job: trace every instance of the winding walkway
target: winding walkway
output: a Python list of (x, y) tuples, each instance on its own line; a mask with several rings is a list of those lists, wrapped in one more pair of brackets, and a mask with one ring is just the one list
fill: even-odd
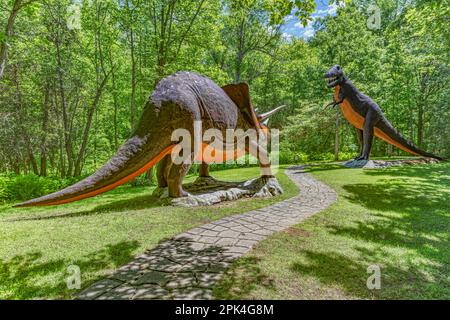
[(108, 278), (95, 283), (78, 294), (78, 299), (212, 299), (212, 288), (233, 260), (245, 254), (256, 244), (273, 233), (280, 231), (298, 223), (310, 216), (323, 210), (336, 201), (336, 193), (330, 188), (303, 171), (303, 166), (286, 168), (285, 173), (300, 189), (300, 194), (294, 197), (263, 208), (224, 218), (190, 230), (179, 235), (138, 256), (134, 260), (118, 269), (116, 273)]

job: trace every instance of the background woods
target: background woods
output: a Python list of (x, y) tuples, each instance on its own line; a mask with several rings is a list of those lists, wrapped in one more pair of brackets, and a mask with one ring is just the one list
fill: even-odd
[[(314, 1), (264, 0), (102, 0), (80, 1), (44, 0), (0, 0), (0, 171), (7, 175), (31, 173), (38, 176), (78, 177), (93, 171), (107, 160), (130, 133), (139, 118), (142, 107), (160, 78), (179, 70), (190, 70), (205, 74), (222, 85), (233, 82), (246, 81), (251, 85), (253, 103), (262, 111), (283, 104), (289, 106), (272, 119), (271, 126), (282, 129), (281, 162), (334, 158), (340, 152), (341, 158), (353, 156), (357, 153), (357, 142), (352, 128), (334, 111), (322, 109), (331, 99), (332, 92), (325, 87), (322, 74), (331, 64), (340, 63), (358, 87), (377, 101), (397, 128), (423, 148), (442, 155), (450, 155), (449, 72), (449, 7), (447, 1), (376, 1), (382, 12), (380, 29), (370, 30), (367, 26), (367, 7), (372, 1), (354, 1), (338, 7), (337, 14), (318, 17), (314, 13)], [(285, 33), (285, 23), (294, 16), (302, 23), (314, 26), (315, 34), (306, 39)], [(402, 154), (377, 140), (374, 155)]]

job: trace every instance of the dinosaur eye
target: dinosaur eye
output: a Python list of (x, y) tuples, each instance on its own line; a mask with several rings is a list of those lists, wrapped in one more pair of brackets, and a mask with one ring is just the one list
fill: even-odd
[(340, 66), (335, 67), (338, 69), (336, 70), (340, 70)]

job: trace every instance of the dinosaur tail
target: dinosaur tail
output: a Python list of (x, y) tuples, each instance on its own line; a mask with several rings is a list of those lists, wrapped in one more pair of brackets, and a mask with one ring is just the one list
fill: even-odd
[(375, 135), (379, 138), (405, 151), (414, 155), (420, 155), (426, 157), (434, 158), (440, 160), (444, 159), (440, 157), (428, 152), (421, 149), (409, 140), (402, 135), (394, 128), (390, 122), (384, 119), (377, 124), (375, 130)]
[(140, 124), (135, 132), (119, 149), (116, 154), (106, 164), (91, 175), (75, 184), (53, 193), (14, 205), (14, 207), (43, 206), (57, 205), (71, 202), (94, 196), (106, 192), (131, 180), (148, 170), (153, 166), (173, 149), (175, 144), (170, 141), (170, 137), (155, 139), (158, 130), (154, 127), (148, 129), (148, 122), (150, 117), (154, 116), (154, 112), (147, 107)]

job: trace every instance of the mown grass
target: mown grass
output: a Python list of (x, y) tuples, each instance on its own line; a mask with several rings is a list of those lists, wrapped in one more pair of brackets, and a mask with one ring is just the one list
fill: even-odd
[[(10, 205), (0, 206), (0, 299), (34, 299), (71, 298), (76, 291), (68, 289), (65, 280), (70, 274), (68, 267), (75, 264), (81, 269), (82, 288), (111, 273), (117, 268), (131, 260), (134, 256), (154, 246), (161, 241), (196, 226), (227, 216), (266, 206), (272, 203), (291, 197), (297, 193), (298, 189), (281, 171), (277, 176), (285, 191), (283, 195), (269, 199), (258, 199), (242, 200), (209, 207), (188, 209), (169, 206), (167, 201), (151, 197), (152, 187), (121, 187), (100, 196), (61, 206), (14, 209)], [(213, 176), (219, 179), (231, 181), (238, 181), (259, 176), (259, 169), (255, 167), (212, 172)], [(192, 180), (189, 176), (187, 181)]]
[[(215, 288), (214, 293), (217, 298), (240, 299), (450, 299), (450, 163), (433, 165), (409, 166), (375, 170), (347, 169), (334, 165), (314, 166), (308, 169), (314, 176), (336, 189), (339, 201), (326, 210), (283, 232), (278, 233), (263, 241), (249, 254), (236, 262), (233, 267)], [(371, 274), (367, 270), (370, 265), (379, 266), (381, 271), (381, 290), (368, 290), (367, 279)]]

